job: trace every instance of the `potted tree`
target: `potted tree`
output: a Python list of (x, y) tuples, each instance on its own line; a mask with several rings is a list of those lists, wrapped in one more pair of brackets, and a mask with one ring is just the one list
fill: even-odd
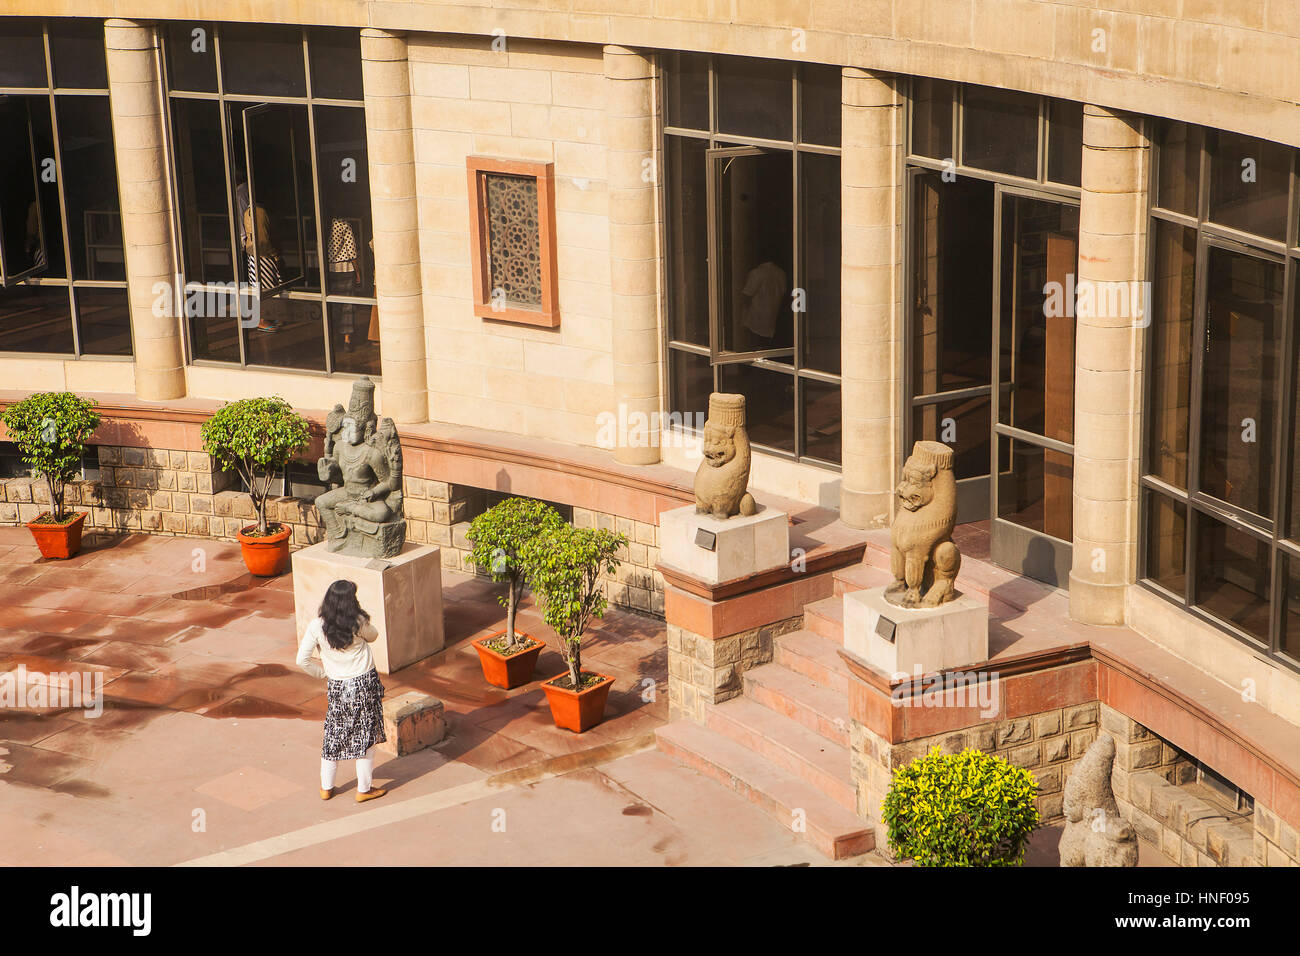
[(92, 401), (81, 398), (70, 392), (45, 392), (33, 394), (19, 402), (9, 405), (0, 417), (34, 478), (45, 478), (49, 492), (50, 510), (43, 512), (27, 525), (42, 555), (47, 558), (67, 559), (79, 552), (86, 512), (71, 512), (64, 509), (66, 483), (79, 479), (88, 441), (101, 421)]
[(203, 446), (224, 471), (235, 470), (245, 482), (258, 522), (242, 529), (237, 535), (246, 566), (253, 575), (270, 577), (283, 573), (288, 568), (290, 527), (267, 521), (266, 504), (273, 478), (309, 445), (308, 423), (282, 398), (271, 397), (243, 399), (223, 406), (202, 425), (201, 434)]
[(557, 633), (568, 670), (543, 683), (555, 725), (579, 734), (601, 722), (613, 677), (583, 670), (581, 662), (581, 641), (590, 621), (602, 618), (608, 605), (601, 574), (613, 574), (621, 563), (617, 555), (627, 544), (626, 536), (603, 529), (579, 529), (565, 525), (528, 541), (523, 555), (532, 586), (542, 599), (544, 619)]
[(534, 538), (564, 526), (564, 521), (554, 509), (542, 502), (513, 496), (501, 502), (478, 516), (471, 523), (467, 535), (473, 547), (469, 556), (470, 563), (489, 574), (494, 581), (508, 583), (507, 593), (498, 597), (498, 601), (507, 611), (506, 629), (473, 642), (478, 653), (484, 677), (490, 684), (507, 689), (517, 687), (531, 680), (538, 656), (544, 647), (543, 642), (529, 635), (517, 632), (515, 626), (517, 611), (525, 591), (527, 572), (522, 555), (523, 547)]

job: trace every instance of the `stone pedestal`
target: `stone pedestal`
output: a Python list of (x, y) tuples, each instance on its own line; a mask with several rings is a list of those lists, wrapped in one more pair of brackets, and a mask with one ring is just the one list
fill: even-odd
[(383, 703), (383, 718), (387, 741), (379, 746), (399, 757), (411, 754), (440, 743), (446, 735), (445, 709), (442, 700), (417, 692), (412, 692), (385, 699)]
[(844, 642), (847, 649), (890, 676), (902, 673), (910, 677), (985, 662), (988, 658), (988, 608), (977, 599), (965, 593), (939, 607), (908, 609), (892, 605), (884, 598), (884, 587), (844, 594)]
[(710, 584), (736, 580), (784, 566), (789, 560), (789, 526), (787, 514), (767, 507), (752, 516), (736, 516), (723, 520), (696, 512), (693, 505), (664, 512), (660, 515), (661, 562)]
[(316, 614), (326, 589), (334, 580), (345, 579), (355, 582), (360, 606), (369, 613), (380, 636), (371, 646), (377, 670), (386, 675), (439, 651), (444, 647), (440, 548), (407, 542), (399, 554), (391, 558), (368, 558), (329, 553), (324, 542), (295, 552), (292, 556), (295, 606), (299, 638)]

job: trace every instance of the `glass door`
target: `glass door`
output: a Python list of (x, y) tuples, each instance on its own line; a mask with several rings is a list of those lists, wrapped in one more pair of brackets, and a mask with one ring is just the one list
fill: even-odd
[[(39, 98), (0, 94), (0, 182), (4, 187), (0, 194), (0, 286), (9, 287), (43, 271), (46, 265), (45, 228), (39, 197), (38, 169), (29, 104)], [(38, 103), (48, 109), (45, 96), (40, 96)]]
[(310, 154), (307, 146), (306, 107), (296, 104), (263, 104), (242, 109), (242, 121), (247, 179), (247, 197), (237, 193), (237, 214), (248, 262), (248, 282), (265, 299), (285, 289), (304, 284), (317, 263), (308, 261), (308, 249), (314, 249), (314, 221), (309, 208), (305, 210), (304, 196), (310, 196)]
[(1073, 477), (1075, 306), (1079, 211), (1077, 202), (1045, 197), (1028, 190), (998, 186), (995, 202), (993, 388), (994, 415), (991, 469), (991, 557), (999, 565), (1059, 587), (1067, 587), (1072, 551)]

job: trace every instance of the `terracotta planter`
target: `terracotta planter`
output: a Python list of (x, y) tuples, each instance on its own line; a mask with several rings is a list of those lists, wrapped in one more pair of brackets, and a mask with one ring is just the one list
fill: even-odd
[(472, 642), (478, 653), (484, 677), (489, 684), (506, 689), (512, 689), (527, 683), (531, 680), (539, 655), (545, 647), (543, 643), (522, 632), (516, 632), (518, 640), (533, 641), (533, 646), (507, 657), (486, 646), (506, 634), (504, 629), (491, 636)]
[(281, 525), (281, 531), (265, 536), (249, 536), (244, 532), (257, 527), (253, 525), (246, 528), (237, 534), (241, 548), (243, 559), (250, 573), (255, 576), (272, 577), (284, 573), (289, 567), (289, 539), (291, 535), (291, 528)]
[(81, 544), (83, 525), (89, 513), (78, 512), (73, 520), (63, 524), (51, 524), (30, 522), (26, 525), (33, 537), (43, 557), (51, 559), (68, 559), (79, 552)]
[[(608, 696), (614, 681), (611, 676), (595, 674), (603, 679), (601, 683), (577, 692), (557, 686), (552, 682), (568, 677), (568, 671), (543, 683), (542, 687), (546, 694), (554, 722), (557, 727), (577, 733), (582, 733), (602, 722)], [(586, 675), (594, 673), (583, 670), (582, 674)]]

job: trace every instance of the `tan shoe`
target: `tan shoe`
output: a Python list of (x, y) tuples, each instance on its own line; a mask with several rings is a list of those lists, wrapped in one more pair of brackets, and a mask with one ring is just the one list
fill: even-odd
[(365, 792), (357, 792), (356, 797), (356, 802), (360, 803), (379, 798), (385, 795), (387, 791), (384, 788), (373, 787)]
[(328, 800), (332, 797), (333, 793), (333, 788), (327, 789), (322, 788), (320, 791), (320, 796), (322, 800)]

